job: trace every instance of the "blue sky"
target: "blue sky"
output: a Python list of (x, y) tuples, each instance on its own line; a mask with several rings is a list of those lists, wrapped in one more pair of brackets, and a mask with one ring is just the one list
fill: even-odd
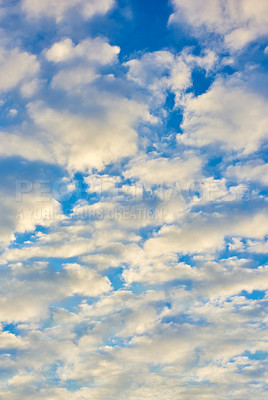
[(264, 400), (267, 396), (268, 213), (267, 209), (268, 179), (268, 41), (268, 3), (264, 0), (203, 0), (147, 0), (14, 0), (0, 3), (1, 32), (0, 53), (0, 202), (0, 294), (0, 398), (11, 400), (164, 400), (175, 399)]

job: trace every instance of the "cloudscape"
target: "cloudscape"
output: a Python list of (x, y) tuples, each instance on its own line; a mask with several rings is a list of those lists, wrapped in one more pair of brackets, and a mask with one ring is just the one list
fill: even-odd
[(1, 175), (0, 198), (0, 400), (263, 400), (268, 398), (268, 207), (268, 1), (262, 0), (0, 0), (0, 167)]

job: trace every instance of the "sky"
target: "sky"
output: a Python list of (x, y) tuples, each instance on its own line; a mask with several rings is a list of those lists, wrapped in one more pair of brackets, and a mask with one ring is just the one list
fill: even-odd
[(268, 397), (268, 315), (268, 207), (268, 0), (91, 0), (0, 0), (0, 253), (0, 400), (216, 400), (262, 400)]

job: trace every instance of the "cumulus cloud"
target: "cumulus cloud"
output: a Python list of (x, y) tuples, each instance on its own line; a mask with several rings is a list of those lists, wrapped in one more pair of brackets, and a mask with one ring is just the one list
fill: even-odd
[(182, 94), (191, 84), (191, 68), (184, 61), (182, 56), (174, 56), (171, 52), (165, 51), (156, 51), (158, 52), (144, 54), (140, 59), (134, 59), (125, 63), (125, 65), (129, 70), (127, 75), (128, 79), (133, 81), (142, 87), (152, 92), (153, 94), (152, 102), (157, 104), (161, 103), (165, 99), (167, 90), (170, 90), (176, 94), (177, 101), (178, 103)]
[(52, 88), (59, 88), (64, 90), (67, 92), (80, 90), (83, 87), (90, 84), (96, 80), (100, 76), (94, 70), (87, 67), (77, 67), (69, 69), (62, 70), (55, 75), (52, 81)]
[[(33, 86), (35, 81), (35, 78), (39, 71), (40, 66), (36, 56), (29, 53), (16, 48), (9, 49), (2, 47), (0, 49), (0, 93), (6, 92), (15, 88), (18, 87), (20, 88), (22, 94), (26, 97), (31, 96), (35, 91)], [(32, 90), (28, 90), (30, 85), (32, 86)]]
[[(264, 83), (258, 73), (265, 63), (247, 69), (248, 53), (234, 59), (233, 68), (240, 71), (233, 74), (222, 51), (239, 49), (267, 33), (265, 17), (267, 6), (263, 0), (253, 6), (251, 0), (223, 1), (173, 0), (174, 13), (169, 21), (188, 21), (202, 42), (197, 43), (185, 28), (178, 43), (174, 35), (164, 37), (160, 45), (151, 43), (155, 51), (146, 51), (147, 43), (137, 49), (131, 35), (144, 16), (133, 13), (133, 19), (124, 20), (129, 8), (121, 7), (101, 24), (102, 18), (87, 22), (90, 18), (106, 14), (116, 2), (112, 0), (21, 0), (17, 5), (4, 6), (3, 46), (0, 51), (0, 83), (2, 127), (0, 133), (1, 168), (6, 170), (1, 191), (0, 228), (1, 273), (0, 286), (0, 368), (3, 379), (0, 389), (0, 398), (11, 400), (123, 400), (160, 400), (177, 399), (237, 400), (242, 398), (260, 400), (267, 398), (267, 361), (268, 347), (265, 334), (268, 321), (267, 314), (268, 268), (264, 259), (268, 252), (267, 167), (262, 146), (267, 144), (268, 109)], [(257, 55), (254, 64), (267, 53), (264, 43), (250, 50)], [(45, 177), (50, 182), (42, 188), (33, 179)], [(126, 36), (118, 42), (118, 33), (125, 23), (133, 25), (123, 29)], [(66, 194), (54, 189), (58, 183), (66, 185)], [(249, 180), (254, 183), (254, 190), (247, 192)], [(9, 37), (14, 38), (15, 47), (10, 47)], [(165, 22), (159, 15), (163, 35)], [(193, 47), (181, 47), (186, 43), (192, 43)], [(121, 42), (123, 61), (119, 56)]]
[(252, 216), (238, 214), (230, 220), (230, 215), (221, 214), (208, 217), (206, 216), (198, 215), (189, 223), (185, 223), (180, 226), (176, 225), (169, 225), (163, 226), (157, 235), (145, 242), (145, 250), (150, 252), (155, 256), (163, 254), (166, 252), (172, 252), (185, 254), (206, 253), (214, 252), (224, 248), (224, 240), (226, 236), (235, 236), (253, 238), (264, 238), (267, 233), (267, 228), (263, 221), (268, 221), (267, 213), (263, 213), (257, 213)]
[[(76, 115), (69, 112), (53, 109), (40, 102), (28, 104), (28, 112), (34, 124), (30, 129), (35, 132), (34, 136), (17, 134), (1, 133), (3, 139), (0, 152), (5, 155), (18, 155), (24, 158), (32, 160), (38, 159), (53, 163), (57, 163), (71, 171), (87, 171), (93, 168), (102, 169), (104, 165), (135, 154), (137, 147), (137, 133), (135, 129), (141, 121), (155, 123), (146, 106), (135, 101), (122, 98), (113, 99), (108, 96), (104, 100), (96, 94), (96, 98), (101, 104), (101, 116), (95, 115), (90, 116)], [(11, 140), (11, 147), (5, 145)], [(31, 152), (30, 148), (35, 148), (36, 152)]]
[(98, 38), (90, 39), (88, 38), (75, 45), (70, 38), (66, 38), (52, 45), (52, 47), (45, 52), (46, 57), (49, 61), (57, 63), (70, 61), (74, 59), (83, 59), (88, 61), (93, 64), (98, 64), (103, 65), (108, 64), (116, 60), (120, 49), (118, 46), (112, 46), (107, 43), (105, 39), (97, 37)]
[(42, 0), (22, 0), (22, 10), (28, 15), (26, 16), (36, 18), (45, 17), (54, 18), (57, 22), (61, 22), (66, 14), (73, 9), (75, 9), (79, 11), (85, 19), (89, 19), (96, 15), (104, 15), (112, 8), (114, 4), (114, 0), (59, 0), (56, 2), (53, 0), (49, 0), (44, 3)]
[(181, 188), (189, 187), (191, 183), (200, 178), (202, 175), (201, 171), (202, 167), (202, 160), (194, 154), (189, 153), (184, 155), (182, 158), (178, 157), (172, 158), (150, 158), (146, 156), (136, 157), (129, 165), (123, 175), (127, 178), (133, 178), (138, 179), (142, 182), (149, 185), (167, 185), (169, 186), (178, 182)]
[(101, 119), (92, 116), (92, 118), (74, 115), (68, 112), (60, 112), (47, 107), (39, 103), (34, 103), (29, 106), (29, 113), (35, 124), (43, 133), (43, 139), (45, 139), (52, 150), (56, 161), (71, 170), (85, 170), (93, 168), (101, 169), (104, 165), (121, 158), (135, 154), (137, 146), (137, 134), (134, 128), (137, 119), (150, 120), (150, 114), (142, 105), (135, 102), (120, 98), (115, 101), (108, 98), (103, 101), (103, 114)]
[[(14, 233), (21, 233), (33, 231), (37, 225), (49, 226), (54, 222), (62, 219), (61, 206), (57, 200), (53, 199), (44, 199), (39, 193), (38, 189), (28, 181), (27, 182), (32, 187), (20, 198), (16, 198), (16, 194), (3, 190), (1, 192), (1, 203), (2, 205), (0, 213), (0, 220), (1, 224), (0, 235), (0, 245), (3, 249), (12, 240), (14, 240)], [(22, 187), (25, 187), (25, 183), (21, 183)]]
[(226, 176), (236, 179), (239, 181), (246, 181), (259, 182), (264, 185), (268, 185), (268, 165), (262, 160), (256, 160), (252, 161), (248, 161), (244, 163), (239, 163), (233, 166), (229, 166), (226, 171)]
[[(31, 161), (38, 160), (43, 160), (46, 162), (51, 162), (52, 160), (51, 155), (47, 149), (44, 143), (42, 143), (36, 135), (35, 137), (28, 135), (28, 136), (11, 132), (4, 131), (0, 133), (0, 153), (2, 157), (11, 157), (15, 155), (19, 156)], [(32, 148), (36, 149), (33, 153)]]
[(259, 0), (257, 5), (250, 0), (241, 0), (234, 2), (231, 0), (226, 0), (222, 1), (218, 0), (206, 0), (201, 3), (197, 0), (190, 0), (186, 2), (183, 0), (172, 0), (175, 11), (170, 18), (170, 22), (174, 22), (186, 20), (189, 24), (193, 26), (197, 35), (204, 30), (221, 35), (224, 39), (225, 46), (233, 50), (237, 50), (242, 48), (246, 45), (262, 36), (266, 36), (268, 32), (266, 21), (268, 13), (268, 6), (265, 0)]
[(117, 56), (120, 51), (119, 46), (110, 46), (105, 39), (96, 37), (95, 39), (86, 39), (75, 46), (70, 38), (63, 39), (59, 42), (53, 44), (51, 48), (45, 51), (46, 59), (57, 64), (61, 67), (52, 80), (52, 87), (62, 89), (68, 92), (72, 92), (76, 90), (80, 90), (94, 81), (101, 76), (99, 69), (103, 66), (117, 62)]
[(85, 181), (88, 186), (88, 191), (89, 193), (93, 193), (95, 192), (99, 194), (102, 194), (106, 192), (111, 192), (115, 189), (117, 184), (121, 183), (121, 181), (120, 177), (116, 176), (112, 176), (107, 174), (101, 175), (96, 174), (92, 174), (86, 177), (85, 176)]
[[(27, 266), (14, 265), (12, 269), (7, 269), (2, 275), (3, 279), (1, 285), (1, 320), (10, 322), (15, 321), (26, 321), (45, 318), (48, 310), (49, 304), (71, 296), (78, 295), (88, 297), (95, 297), (110, 290), (110, 283), (107, 277), (102, 277), (95, 272), (80, 265), (76, 264), (70, 264), (64, 265), (60, 273), (54, 272), (47, 263), (43, 263), (42, 268), (30, 268), (27, 272)], [(31, 284), (24, 286), (27, 279)]]
[(262, 254), (267, 254), (268, 252), (268, 242), (266, 241), (252, 240), (248, 240), (246, 244), (242, 244), (239, 248), (239, 250), (244, 251), (242, 250), (246, 251), (245, 250), (251, 253)]
[(267, 138), (267, 127), (268, 103), (266, 98), (248, 88), (243, 81), (235, 78), (223, 79), (219, 78), (214, 83), (210, 89), (205, 93), (197, 97), (190, 96), (185, 100), (184, 111), (184, 116), (182, 125), (183, 134), (177, 136), (178, 142), (187, 145), (200, 147), (210, 145), (218, 145), (231, 152), (237, 152), (244, 154), (249, 154), (259, 149), (261, 145)]
[[(41, 234), (33, 235), (31, 239), (21, 248), (11, 248), (6, 250), (2, 255), (1, 262), (20, 262), (29, 259), (38, 259), (42, 258), (46, 259), (48, 252), (52, 258), (60, 258), (65, 259), (87, 255), (83, 257), (83, 261), (95, 268), (106, 269), (113, 266), (118, 266), (124, 260), (129, 258), (128, 253), (130, 252), (132, 257), (138, 249), (136, 242), (140, 240), (140, 236), (136, 234), (130, 228), (128, 219), (124, 221), (117, 217), (115, 210), (115, 203), (109, 202), (99, 202), (92, 205), (76, 205), (73, 210), (73, 214), (67, 217), (61, 219), (49, 214), (49, 220), (53, 226), (53, 230), (47, 234)], [(25, 212), (21, 211), (19, 215), (23, 220), (24, 215), (31, 217), (32, 224), (39, 223), (39, 212), (26, 214), (27, 208)], [(110, 217), (101, 213), (108, 209), (112, 211)], [(137, 221), (138, 226), (145, 221)]]

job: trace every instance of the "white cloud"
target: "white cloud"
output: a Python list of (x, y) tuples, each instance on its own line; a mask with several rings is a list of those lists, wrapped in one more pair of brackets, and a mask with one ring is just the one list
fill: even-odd
[(106, 192), (111, 192), (115, 189), (116, 185), (116, 184), (121, 183), (121, 181), (120, 177), (108, 175), (109, 174), (100, 175), (96, 174), (92, 174), (86, 177), (85, 176), (85, 181), (88, 186), (88, 193), (97, 193), (102, 194)]
[(183, 135), (177, 135), (178, 142), (183, 143), (187, 145), (200, 147), (212, 144), (221, 146), (228, 151), (234, 151), (245, 154), (250, 154), (257, 150), (265, 139), (267, 139), (268, 113), (268, 101), (261, 95), (247, 88), (243, 82), (235, 78), (221, 79), (216, 80), (210, 89), (205, 93), (197, 97), (189, 97), (185, 99), (184, 112), (184, 117), (182, 125)]
[(205, 70), (207, 72), (208, 72), (212, 71), (215, 66), (218, 63), (219, 59), (216, 53), (213, 51), (209, 49), (205, 49), (203, 53), (199, 56), (193, 55), (190, 51), (190, 49), (185, 49), (182, 53), (183, 58), (187, 64), (191, 66), (193, 68), (197, 66), (198, 67)]
[[(268, 266), (259, 263), (268, 252), (268, 216), (265, 197), (254, 192), (254, 201), (242, 204), (239, 194), (245, 187), (244, 182), (250, 180), (262, 185), (268, 185), (267, 165), (253, 153), (267, 140), (268, 100), (255, 91), (239, 73), (225, 79), (218, 77), (207, 92), (197, 97), (190, 93), (192, 71), (201, 70), (208, 75), (224, 64), (212, 50), (205, 50), (197, 57), (188, 47), (177, 54), (167, 50), (145, 53), (119, 66), (119, 48), (100, 37), (77, 41), (90, 27), (82, 26), (74, 33), (78, 13), (86, 19), (98, 14), (103, 16), (115, 2), (111, 0), (20, 0), (27, 17), (54, 18), (59, 24), (48, 49), (35, 56), (17, 49), (0, 51), (0, 66), (6, 75), (0, 79), (0, 90), (5, 101), (0, 103), (6, 125), (0, 133), (0, 156), (5, 157), (19, 156), (29, 161), (3, 160), (3, 166), (10, 165), (1, 190), (0, 229), (1, 270), (0, 289), (0, 369), (3, 376), (0, 398), (11, 400), (104, 400), (231, 399), (262, 400), (267, 397), (267, 360), (253, 360), (255, 352), (268, 352), (266, 335), (268, 294), (250, 295), (253, 290), (268, 290)], [(255, 6), (250, 0), (174, 1), (185, 10), (184, 16), (199, 29), (217, 32), (224, 36), (226, 44), (234, 49), (255, 38), (262, 28), (259, 8), (268, 9), (262, 0)], [(17, 202), (11, 188), (15, 179), (13, 167), (16, 175), (62, 174), (65, 167), (67, 176), (59, 181), (65, 183), (72, 200), (62, 204), (73, 209), (63, 215), (60, 202), (49, 196), (41, 199), (34, 191), (35, 185)], [(183, 130), (175, 147), (173, 125), (170, 133), (166, 121), (176, 113), (184, 112)], [(47, 20), (35, 21), (30, 30), (35, 35), (37, 25), (43, 32)], [(218, 148), (225, 156), (215, 168), (210, 158), (218, 157)], [(17, 87), (24, 99), (13, 97), (7, 92)], [(165, 102), (171, 91), (175, 96), (175, 107), (168, 113), (173, 101)], [(26, 98), (34, 95), (39, 88), (44, 90), (26, 106)], [(24, 234), (7, 247), (15, 232)], [(142, 211), (156, 211), (156, 218), (151, 218)], [(82, 194), (78, 186), (81, 175), (77, 171), (83, 172)], [(40, 55), (43, 85), (38, 77)], [(22, 18), (17, 30), (30, 21)], [(54, 164), (47, 167), (35, 160)], [(28, 36), (28, 31), (22, 35), (23, 44)], [(9, 110), (18, 110), (13, 119)], [(40, 172), (30, 170), (40, 164)], [(231, 188), (228, 178), (236, 182)], [(159, 123), (153, 131), (150, 124)]]
[(1, 332), (0, 335), (0, 349), (11, 349), (16, 348), (14, 349), (22, 348), (24, 347), (24, 343), (22, 339), (19, 337), (9, 332)]
[(14, 234), (27, 232), (34, 230), (37, 225), (49, 226), (55, 222), (60, 221), (63, 217), (61, 213), (61, 207), (59, 202), (54, 199), (43, 199), (35, 190), (35, 186), (31, 184), (31, 190), (23, 195), (21, 199), (16, 199), (15, 193), (9, 193), (3, 190), (0, 192), (1, 198), (0, 223), (1, 228), (0, 231), (0, 247), (7, 245), (10, 241), (14, 239)]
[[(10, 157), (16, 155), (27, 159), (31, 161), (38, 160), (43, 160), (47, 162), (52, 162), (52, 157), (45, 145), (45, 144), (40, 141), (37, 136), (35, 137), (27, 135), (19, 135), (14, 133), (4, 132), (0, 132), (0, 152), (1, 156), (6, 157)], [(34, 147), (34, 151), (32, 150)]]
[(139, 179), (143, 183), (150, 185), (166, 185), (170, 186), (174, 183), (179, 183), (181, 188), (190, 187), (191, 183), (198, 179), (202, 176), (201, 172), (202, 166), (202, 160), (193, 153), (189, 153), (184, 155), (182, 158), (178, 157), (172, 158), (150, 158), (147, 156), (141, 156), (130, 162), (124, 174), (125, 178)]
[(64, 90), (68, 92), (80, 91), (83, 87), (90, 84), (96, 80), (100, 76), (93, 69), (86, 67), (77, 67), (73, 68), (62, 70), (56, 74), (53, 78), (52, 83), (52, 88), (59, 88)]
[(150, 114), (144, 106), (133, 101), (119, 98), (113, 99), (108, 97), (102, 101), (103, 109), (101, 119), (95, 116), (89, 117), (77, 116), (65, 111), (61, 112), (47, 107), (40, 103), (34, 103), (29, 105), (29, 113), (35, 124), (42, 134), (41, 141), (45, 140), (47, 145), (51, 148), (55, 161), (60, 164), (65, 166), (70, 170), (89, 170), (92, 168), (102, 169), (104, 165), (117, 160), (123, 157), (127, 157), (135, 154), (137, 147), (137, 134), (134, 127), (138, 119), (143, 120), (150, 120)]
[(235, 259), (233, 265), (226, 263), (226, 265), (222, 262), (223, 265), (209, 264), (205, 265), (204, 270), (200, 271), (200, 275), (197, 274), (196, 281), (194, 285), (199, 293), (203, 293), (206, 296), (211, 298), (216, 297), (229, 297), (238, 294), (244, 290), (250, 293), (254, 290), (267, 290), (268, 288), (267, 280), (268, 274), (268, 268), (267, 266), (254, 269), (242, 264), (241, 266)]
[(60, 88), (72, 93), (80, 90), (94, 81), (101, 76), (99, 69), (102, 66), (115, 63), (118, 59), (117, 57), (120, 51), (119, 46), (112, 46), (103, 38), (98, 37), (93, 39), (86, 39), (82, 41), (75, 46), (70, 38), (63, 39), (59, 42), (53, 44), (52, 47), (45, 51), (46, 58), (50, 61), (60, 65), (60, 70), (55, 75), (52, 80), (52, 88)]
[(142, 282), (143, 284), (156, 285), (162, 284), (168, 282), (175, 280), (182, 280), (193, 279), (195, 275), (195, 270), (190, 267), (190, 266), (183, 263), (177, 263), (175, 257), (169, 256), (164, 257), (160, 258), (153, 258), (148, 257), (146, 261), (146, 255), (145, 258), (144, 263), (141, 264), (139, 258), (136, 262), (134, 256), (132, 261), (133, 263), (132, 267), (124, 269), (123, 277), (127, 285), (130, 285), (134, 282)]
[(32, 81), (35, 81), (35, 78), (39, 71), (40, 66), (37, 60), (36, 56), (24, 51), (19, 50), (18, 48), (8, 49), (1, 47), (0, 50), (0, 92), (6, 92), (20, 86), (23, 95), (30, 95), (35, 91), (33, 90), (26, 92), (26, 85), (33, 85)]
[(95, 104), (99, 103), (100, 115), (84, 116), (71, 113), (67, 111), (57, 111), (40, 102), (30, 103), (27, 109), (33, 122), (33, 126), (28, 126), (29, 131), (35, 134), (31, 135), (1, 133), (2, 139), (0, 149), (0, 153), (10, 156), (17, 155), (30, 160), (41, 160), (61, 165), (71, 171), (88, 171), (93, 168), (102, 169), (105, 165), (123, 158), (134, 155), (137, 149), (137, 135), (136, 128), (140, 122), (155, 123), (154, 118), (149, 114), (147, 106), (132, 100), (121, 98), (112, 98), (108, 94), (104, 100), (99, 94), (95, 93)]
[(181, 56), (175, 56), (171, 53), (167, 51), (156, 51), (158, 52), (144, 54), (140, 59), (133, 59), (124, 64), (129, 70), (127, 75), (128, 79), (133, 81), (153, 94), (151, 101), (159, 105), (165, 100), (167, 90), (170, 90), (176, 94), (177, 104), (182, 94), (191, 84), (191, 68), (186, 64)]
[(264, 212), (262, 213), (257, 213), (253, 216), (240, 214), (234, 215), (217, 214), (208, 216), (197, 215), (193, 218), (191, 223), (184, 223), (180, 226), (175, 225), (163, 226), (157, 235), (146, 242), (144, 246), (145, 250), (150, 252), (154, 256), (159, 256), (170, 252), (186, 254), (188, 253), (192, 254), (199, 253), (214, 252), (224, 248), (224, 240), (226, 236), (234, 236), (263, 239), (268, 232), (268, 215)]
[(256, 160), (250, 161), (244, 163), (240, 163), (233, 166), (229, 166), (226, 171), (226, 176), (237, 179), (239, 181), (246, 181), (259, 182), (264, 185), (268, 185), (268, 164), (261, 160)]
[(40, 18), (41, 17), (47, 17), (54, 18), (57, 22), (61, 22), (64, 17), (67, 13), (73, 9), (77, 9), (82, 15), (85, 19), (89, 19), (96, 15), (104, 15), (112, 8), (114, 4), (114, 0), (57, 0), (56, 2), (53, 0), (47, 0), (45, 3), (41, 0), (22, 0), (22, 10), (26, 13), (28, 17)]
[(109, 45), (105, 39), (98, 37), (93, 39), (87, 38), (76, 45), (75, 46), (70, 38), (66, 38), (52, 45), (52, 47), (45, 52), (46, 57), (49, 61), (57, 63), (70, 61), (74, 59), (79, 59), (86, 60), (92, 64), (96, 64), (105, 65), (113, 62), (117, 60), (117, 56), (121, 49), (117, 46), (113, 46)]
[[(79, 205), (75, 206), (72, 215), (63, 219), (54, 217), (48, 220), (53, 226), (53, 231), (47, 234), (43, 234), (33, 235), (32, 239), (21, 248), (12, 248), (8, 249), (2, 254), (1, 263), (18, 262), (33, 258), (46, 258), (49, 253), (53, 259), (55, 257), (63, 259), (85, 255), (83, 262), (89, 264), (94, 268), (106, 269), (110, 266), (118, 266), (123, 260), (128, 259), (128, 251), (133, 255), (138, 248), (135, 243), (140, 240), (140, 236), (131, 231), (127, 220), (123, 225), (122, 221), (116, 218), (116, 214), (112, 214), (111, 218), (102, 217), (101, 213), (108, 209), (114, 212), (115, 208), (115, 203), (99, 202), (95, 204), (85, 206)], [(26, 213), (27, 209), (20, 213), (22, 221), (24, 216), (30, 218), (33, 225), (43, 222), (39, 219), (40, 210), (32, 215)], [(100, 211), (100, 218), (96, 217)], [(139, 224), (144, 221), (138, 221)]]
[(249, 0), (240, 0), (236, 1), (228, 0), (205, 0), (201, 3), (197, 0), (172, 0), (175, 10), (174, 14), (170, 18), (170, 22), (176, 22), (185, 20), (195, 28), (197, 35), (204, 30), (222, 35), (226, 46), (234, 50), (238, 50), (257, 38), (268, 34), (267, 22), (268, 10), (268, 5), (266, 0), (259, 0), (257, 4)]
[[(28, 321), (46, 318), (49, 305), (54, 302), (72, 296), (77, 295), (89, 297), (95, 297), (110, 290), (111, 287), (108, 278), (100, 276), (94, 271), (77, 264), (68, 264), (63, 266), (61, 272), (53, 272), (47, 263), (42, 269), (30, 269), (27, 274), (27, 267), (19, 268), (14, 268), (2, 274), (2, 279), (0, 287), (1, 293), (1, 307), (0, 316), (2, 321)], [(9, 335), (5, 340), (14, 338)], [(25, 282), (32, 282), (26, 286)]]
[(170, 71), (174, 63), (174, 55), (167, 51), (159, 51), (152, 53), (146, 53), (139, 59), (133, 59), (129, 61), (125, 64), (129, 69), (128, 78), (138, 83), (139, 85), (144, 86), (148, 85), (151, 86), (157, 85), (157, 81)]
[(111, 288), (110, 282), (107, 277), (103, 277), (99, 275), (94, 271), (76, 264), (68, 264), (63, 267), (64, 274), (66, 272), (66, 280), (70, 288), (70, 293), (77, 294), (81, 296), (95, 297), (100, 295), (110, 290)]
[(247, 240), (246, 247), (245, 245), (243, 249), (245, 252), (245, 250), (251, 253), (262, 254), (267, 254), (268, 252), (268, 242), (266, 241), (260, 241), (254, 240), (256, 241), (250, 240), (248, 242)]

